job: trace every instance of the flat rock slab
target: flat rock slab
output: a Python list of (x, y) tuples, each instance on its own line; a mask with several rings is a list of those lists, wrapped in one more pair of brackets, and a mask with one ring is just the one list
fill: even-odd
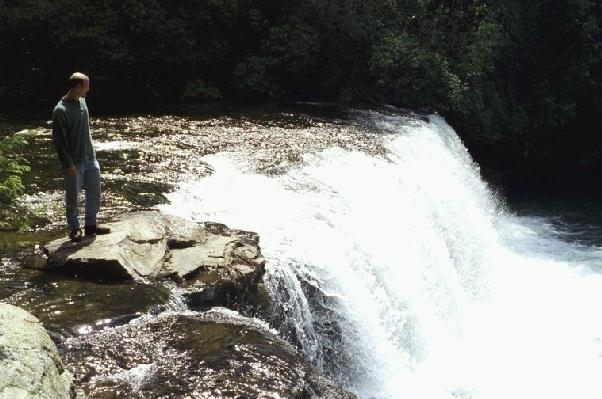
[(49, 398), (60, 399), (68, 399), (72, 397), (73, 377), (64, 367), (58, 353), (57, 349), (39, 320), (25, 310), (8, 304), (0, 303), (0, 399), (45, 399)]
[(177, 217), (163, 214), (158, 211), (144, 211), (131, 213), (120, 216), (113, 222), (102, 225), (111, 229), (111, 233), (90, 238), (84, 238), (80, 243), (73, 243), (67, 238), (58, 239), (45, 245), (44, 251), (48, 258), (46, 269), (60, 270), (79, 276), (109, 281), (132, 280), (142, 282), (148, 282), (160, 279), (172, 279), (181, 283), (188, 283), (203, 280), (203, 275), (217, 272), (221, 275), (227, 275), (236, 280), (258, 282), (263, 275), (265, 263), (259, 247), (259, 236), (255, 233), (231, 229), (222, 224), (212, 223), (196, 223)]

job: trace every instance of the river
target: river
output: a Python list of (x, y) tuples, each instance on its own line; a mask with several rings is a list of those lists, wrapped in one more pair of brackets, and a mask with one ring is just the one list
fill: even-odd
[[(197, 221), (211, 220), (259, 233), (262, 250), (267, 259), (266, 288), (277, 305), (268, 321), (313, 364), (361, 398), (602, 398), (602, 315), (597, 308), (602, 299), (602, 209), (597, 201), (524, 199), (510, 202), (498, 195), (480, 178), (479, 169), (452, 128), (438, 115), (421, 115), (390, 109), (375, 111), (342, 111), (304, 105), (291, 110), (217, 115), (106, 117), (93, 120), (97, 150), (105, 183), (105, 220), (120, 212), (149, 207)], [(26, 181), (29, 192), (25, 199), (51, 222), (34, 234), (3, 234), (3, 269), (0, 299), (25, 307), (46, 322), (57, 341), (94, 331), (95, 320), (108, 320), (116, 325), (129, 322), (131, 314), (148, 311), (172, 294), (169, 287), (112, 287), (113, 297), (104, 301), (106, 290), (95, 284), (44, 276), (20, 266), (40, 261), (36, 244), (59, 234), (62, 222), (60, 180), (51, 173), (53, 157), (47, 130), (29, 139), (33, 171)], [(90, 302), (91, 313), (86, 321), (69, 314), (74, 297)], [(120, 303), (134, 291), (139, 301)], [(49, 285), (62, 287), (43, 297)]]

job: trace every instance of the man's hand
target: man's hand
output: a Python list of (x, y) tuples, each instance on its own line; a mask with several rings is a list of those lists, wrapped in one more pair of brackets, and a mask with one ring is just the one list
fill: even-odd
[(66, 172), (69, 176), (74, 177), (76, 176), (76, 169), (74, 165), (72, 165), (66, 169)]

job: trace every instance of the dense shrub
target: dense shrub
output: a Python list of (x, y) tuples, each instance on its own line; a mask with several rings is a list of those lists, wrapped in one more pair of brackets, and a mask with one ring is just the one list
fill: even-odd
[(17, 202), (18, 198), (23, 192), (23, 186), (20, 177), (23, 173), (29, 171), (26, 160), (20, 154), (19, 149), (26, 143), (20, 136), (13, 136), (0, 139), (0, 208), (13, 205)]

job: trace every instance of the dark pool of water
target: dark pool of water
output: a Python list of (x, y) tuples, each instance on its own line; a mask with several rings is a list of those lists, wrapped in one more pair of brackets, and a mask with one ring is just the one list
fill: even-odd
[(555, 198), (539, 196), (531, 199), (518, 199), (511, 202), (511, 208), (517, 215), (535, 217), (539, 217), (551, 224), (556, 235), (561, 240), (586, 246), (602, 247), (602, 198), (591, 197), (589, 198), (573, 197)]

